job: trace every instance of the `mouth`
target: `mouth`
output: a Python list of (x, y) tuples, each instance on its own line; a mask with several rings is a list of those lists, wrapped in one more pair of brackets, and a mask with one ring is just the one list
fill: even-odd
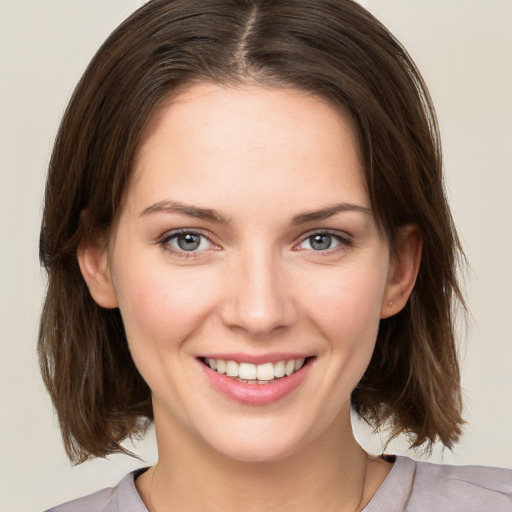
[(204, 374), (212, 388), (230, 400), (249, 406), (263, 406), (278, 402), (293, 394), (307, 378), (316, 356), (303, 357), (299, 354), (288, 355), (271, 354), (267, 356), (254, 357), (242, 354), (238, 355), (232, 354), (227, 355), (213, 354), (209, 357), (199, 357), (198, 362), (204, 370)]
[(290, 359), (285, 359), (274, 362), (267, 362), (260, 364), (256, 364), (245, 362), (239, 362), (232, 360), (208, 358), (199, 358), (202, 363), (218, 374), (227, 376), (236, 381), (246, 384), (264, 385), (273, 383), (290, 376), (299, 371), (313, 359), (313, 357)]

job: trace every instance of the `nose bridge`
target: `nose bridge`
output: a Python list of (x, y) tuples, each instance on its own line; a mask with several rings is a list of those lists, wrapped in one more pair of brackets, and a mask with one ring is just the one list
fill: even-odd
[(253, 336), (259, 336), (267, 334), (281, 327), (289, 326), (295, 319), (295, 308), (286, 283), (286, 274), (283, 268), (281, 258), (269, 248), (262, 247), (254, 248), (245, 250), (241, 253), (232, 276), (230, 291), (224, 310), (224, 322), (232, 327), (240, 327)]

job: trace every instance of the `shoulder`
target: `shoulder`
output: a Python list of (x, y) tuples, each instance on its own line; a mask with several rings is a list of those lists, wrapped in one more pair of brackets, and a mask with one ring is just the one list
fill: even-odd
[(428, 499), (432, 506), (444, 507), (451, 506), (450, 510), (460, 510), (466, 512), (490, 510), (491, 504), (493, 512), (512, 512), (512, 470), (491, 467), (475, 466), (457, 466), (433, 464), (424, 462), (416, 462), (414, 484), (411, 502), (414, 496), (423, 500)]
[(49, 509), (45, 512), (123, 512), (127, 510), (131, 512), (148, 512), (138, 493), (135, 486), (135, 478), (141, 474), (145, 469), (141, 469), (130, 473), (123, 478), (116, 487), (106, 488), (89, 495), (82, 497)]
[(83, 512), (87, 511), (92, 512), (97, 512), (104, 511), (106, 506), (112, 497), (116, 488), (106, 488), (92, 494), (70, 501), (47, 510), (46, 512)]
[(512, 470), (498, 468), (478, 466), (459, 466), (445, 465), (414, 461), (405, 457), (396, 457), (395, 467), (390, 476), (395, 472), (394, 485), (396, 492), (400, 491), (404, 497), (405, 506), (402, 510), (409, 512), (422, 512), (426, 510), (434, 510), (438, 512), (481, 512), (485, 510), (491, 510), (495, 512), (512, 512)]

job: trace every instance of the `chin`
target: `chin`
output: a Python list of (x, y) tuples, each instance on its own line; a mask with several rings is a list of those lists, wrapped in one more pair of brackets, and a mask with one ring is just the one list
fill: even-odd
[(304, 432), (296, 431), (292, 428), (269, 424), (265, 421), (260, 422), (254, 420), (243, 426), (243, 422), (235, 428), (226, 429), (221, 435), (213, 437), (214, 432), (210, 430), (208, 438), (204, 439), (217, 453), (229, 459), (242, 462), (260, 463), (275, 462), (283, 460), (300, 451), (308, 442), (312, 436), (310, 432)]
[(291, 443), (285, 445), (276, 443), (270, 446), (265, 445), (250, 443), (237, 443), (227, 447), (219, 447), (218, 452), (225, 457), (239, 462), (256, 463), (266, 463), (277, 462), (285, 459), (297, 451)]

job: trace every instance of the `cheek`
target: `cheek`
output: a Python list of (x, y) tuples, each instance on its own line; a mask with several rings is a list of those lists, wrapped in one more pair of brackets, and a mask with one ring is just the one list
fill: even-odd
[(335, 395), (345, 400), (357, 384), (366, 370), (374, 350), (380, 321), (381, 303), (387, 277), (386, 266), (375, 260), (371, 265), (349, 267), (333, 272), (329, 280), (322, 280), (323, 285), (314, 287), (314, 298), (309, 305), (310, 317), (314, 319), (317, 329), (328, 343), (324, 345), (322, 353), (330, 362), (325, 371), (325, 379), (334, 383), (336, 390)]
[(211, 308), (215, 300), (214, 293), (215, 287), (206, 285), (207, 281), (199, 276), (193, 276), (187, 272), (182, 272), (169, 268), (161, 268), (157, 271), (152, 272), (144, 269), (138, 273), (138, 267), (131, 266), (132, 272), (128, 275), (119, 276), (119, 287), (118, 300), (128, 340), (130, 346), (153, 344), (163, 349), (167, 346), (180, 344), (184, 340), (200, 326), (201, 320)]
[(148, 266), (132, 266), (129, 274), (119, 276), (120, 291), (118, 300), (131, 356), (140, 373), (156, 396), (166, 396), (174, 403), (186, 404), (186, 400), (175, 376), (180, 375), (190, 364), (190, 353), (194, 345), (187, 342), (205, 328), (205, 320), (212, 308), (215, 298), (211, 290), (216, 288), (206, 284), (204, 278), (194, 280), (189, 273), (160, 265), (157, 271), (148, 271)]
[(377, 262), (373, 265), (347, 267), (343, 270), (335, 269), (327, 278), (306, 284), (305, 288), (309, 289), (309, 298), (307, 306), (311, 313), (325, 329), (332, 333), (343, 331), (350, 338), (356, 336), (359, 332), (368, 330), (374, 332), (379, 323), (382, 299), (384, 293), (387, 275), (384, 267)]

